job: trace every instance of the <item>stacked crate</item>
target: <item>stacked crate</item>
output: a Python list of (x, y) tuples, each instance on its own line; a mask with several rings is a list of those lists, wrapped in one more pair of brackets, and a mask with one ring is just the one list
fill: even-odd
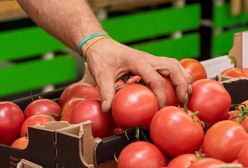
[[(240, 32), (248, 29), (248, 13), (243, 10), (242, 11), (243, 6), (239, 7), (241, 8), (241, 12), (239, 13), (233, 13), (232, 11), (232, 7), (230, 1), (218, 0), (211, 0), (213, 1), (202, 2), (203, 8), (203, 26), (205, 27), (206, 33), (203, 33), (203, 34), (202, 38), (209, 42), (204, 44), (206, 45), (204, 46), (210, 46), (210, 49), (208, 53), (211, 57), (215, 57), (220, 56), (227, 54), (232, 47), (233, 43), (233, 37), (234, 33)], [(209, 40), (207, 39), (212, 38)]]

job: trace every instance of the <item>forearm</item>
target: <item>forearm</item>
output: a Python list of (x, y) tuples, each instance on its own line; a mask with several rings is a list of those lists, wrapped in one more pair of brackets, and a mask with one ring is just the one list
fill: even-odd
[(86, 1), (84, 0), (18, 0), (19, 3), (26, 12), (31, 18), (35, 22), (42, 27), (48, 32), (62, 41), (66, 44), (72, 49), (76, 50), (78, 44), (83, 38), (92, 33), (97, 32), (104, 32), (100, 24), (94, 15), (91, 11)]

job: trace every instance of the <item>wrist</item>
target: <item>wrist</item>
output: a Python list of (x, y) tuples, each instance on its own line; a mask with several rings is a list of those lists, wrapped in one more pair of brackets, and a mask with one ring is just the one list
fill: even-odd
[(91, 45), (95, 45), (93, 44), (97, 42), (97, 41), (102, 39), (103, 38), (109, 38), (109, 36), (105, 33), (98, 32), (94, 32), (94, 33), (88, 35), (80, 41), (77, 47), (77, 49), (79, 53), (79, 54), (83, 56), (86, 52), (89, 47), (91, 47)]

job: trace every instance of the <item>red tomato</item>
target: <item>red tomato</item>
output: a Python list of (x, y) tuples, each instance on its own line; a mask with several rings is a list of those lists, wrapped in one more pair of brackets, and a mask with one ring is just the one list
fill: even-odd
[(231, 104), (231, 98), (229, 94), (226, 90), (221, 84), (216, 81), (209, 79), (203, 79), (197, 81), (193, 83), (192, 88), (192, 94), (189, 101), (188, 106), (191, 111), (199, 111), (199, 116), (198, 114), (199, 119), (205, 122), (212, 124), (223, 119), (226, 116)]
[(142, 85), (136, 84), (130, 84), (123, 88), (118, 91), (114, 97), (112, 103), (112, 115), (114, 120), (117, 125), (123, 129), (125, 129), (131, 127), (139, 126), (147, 128), (149, 128), (151, 120), (154, 115), (158, 110), (158, 102), (156, 97), (152, 91), (146, 87)]
[(248, 131), (248, 117), (246, 117), (242, 122), (241, 124), (242, 126), (246, 131), (247, 133)]
[[(179, 105), (179, 101), (178, 101), (175, 87), (172, 83), (170, 79), (171, 78), (164, 78), (165, 90), (166, 102), (166, 106), (177, 106)], [(131, 84), (137, 82), (139, 82), (141, 79), (141, 77), (137, 75), (132, 77), (125, 83), (127, 84)]]
[(73, 108), (71, 112), (71, 123), (74, 124), (90, 120), (92, 121), (92, 128), (93, 136), (96, 137), (100, 137), (100, 138), (108, 136), (112, 134), (114, 126), (113, 125), (113, 121), (110, 113), (109, 112), (105, 113), (102, 111), (100, 101), (96, 100), (91, 100), (87, 99), (89, 100), (84, 100), (77, 103), (76, 104)]
[[(51, 100), (47, 99), (39, 99), (32, 102), (25, 108), (24, 112), (25, 118), (27, 118), (34, 115), (41, 114), (51, 115), (57, 119), (59, 119), (59, 116), (57, 116), (61, 113), (61, 109), (59, 105), (55, 102)], [(55, 117), (56, 116), (58, 117)]]
[(182, 154), (184, 155), (180, 155), (176, 157), (172, 160), (169, 162), (168, 167), (173, 168), (189, 168), (189, 167), (192, 163), (197, 161), (199, 159), (195, 156), (197, 155), (191, 154)]
[(89, 84), (79, 82), (77, 83), (72, 84), (67, 87), (66, 87), (61, 96), (59, 102), (60, 105), (62, 106), (68, 101), (71, 99), (76, 98), (93, 99), (98, 99), (100, 98), (100, 94), (98, 89), (94, 87)]
[(238, 121), (238, 118), (236, 118), (239, 114), (239, 112), (235, 110), (231, 111), (229, 111), (227, 116), (227, 120), (237, 121), (236, 122)]
[(19, 149), (25, 149), (28, 145), (28, 138), (26, 137), (22, 137), (20, 138), (19, 138), (12, 143), (11, 147)]
[(205, 69), (203, 65), (198, 61), (194, 59), (182, 59), (180, 62), (181, 64), (184, 68), (192, 77), (193, 82), (198, 80), (207, 78), (207, 74)]
[(235, 78), (246, 77), (245, 73), (242, 71), (242, 69), (235, 67), (231, 68), (230, 68), (222, 72), (221, 75), (223, 75)]
[(71, 123), (71, 112), (72, 110), (78, 102), (85, 100), (86, 99), (80, 98), (74, 98), (70, 100), (65, 103), (62, 110), (61, 116), (61, 120), (64, 121), (69, 121), (67, 122)]
[(247, 78), (248, 76), (248, 68), (245, 68), (241, 70), (243, 71), (243, 72), (246, 76)]
[(178, 101), (175, 87), (172, 83), (170, 79), (168, 78), (164, 78), (165, 84), (165, 88), (166, 104), (165, 102), (166, 106), (177, 106), (179, 105), (179, 101)]
[(166, 166), (166, 159), (163, 155), (161, 151), (154, 145), (150, 143), (141, 141), (137, 141), (139, 142), (134, 142), (125, 147), (120, 154), (119, 158), (118, 159), (118, 168), (160, 168), (164, 166)]
[(192, 165), (188, 168), (217, 168), (215, 167), (223, 164), (225, 163), (223, 161), (212, 158), (204, 158), (206, 159), (202, 159), (195, 162), (191, 164)]
[(11, 102), (3, 101), (4, 102), (0, 102), (0, 142), (1, 144), (10, 145), (14, 140), (18, 138), (21, 126), (24, 120), (24, 116), (22, 110), (15, 104)]
[(201, 123), (195, 121), (188, 115), (192, 115), (192, 112), (189, 111), (187, 115), (182, 108), (174, 107), (175, 106), (170, 106), (162, 109), (156, 114), (152, 120), (150, 128), (150, 134), (154, 144), (167, 153), (172, 156), (177, 156), (182, 154), (191, 153), (199, 149), (202, 143), (204, 135), (203, 129)]
[(230, 162), (236, 159), (240, 150), (241, 146), (245, 143), (244, 142), (248, 140), (248, 135), (241, 125), (233, 121), (225, 120), (226, 121), (221, 121), (213, 125), (206, 133), (203, 143), (203, 152), (209, 157), (211, 157), (222, 160), (225, 162)]
[(243, 166), (248, 167), (248, 143), (245, 143), (241, 148), (241, 149), (238, 156), (238, 162), (242, 164)]
[(34, 115), (26, 119), (23, 124), (21, 128), (20, 136), (22, 137), (28, 135), (28, 127), (39, 126), (43, 126), (47, 123), (51, 121), (55, 121), (56, 120), (52, 117), (48, 115), (41, 114), (39, 115)]

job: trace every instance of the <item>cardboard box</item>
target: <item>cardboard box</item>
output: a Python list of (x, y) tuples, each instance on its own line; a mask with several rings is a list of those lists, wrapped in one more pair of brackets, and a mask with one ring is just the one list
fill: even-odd
[[(117, 166), (114, 160), (114, 155), (118, 156), (118, 155), (125, 146), (134, 140), (134, 136), (131, 135), (131, 140), (128, 141), (125, 135), (117, 135), (101, 139), (93, 137), (91, 133), (91, 122), (89, 121), (75, 125), (70, 125), (66, 122), (52, 122), (43, 127), (30, 128), (29, 133), (30, 139), (28, 147), (24, 150), (18, 150), (4, 145), (0, 145), (0, 162), (1, 168), (14, 168), (23, 159), (25, 159), (47, 168), (56, 168), (58, 167), (71, 168), (113, 168)], [(248, 90), (248, 79), (228, 79), (222, 82), (222, 83), (230, 94), (232, 99), (232, 103), (240, 103), (248, 99), (248, 95), (245, 90)], [(63, 88), (50, 92), (40, 95), (35, 95), (13, 101), (20, 105), (23, 108), (34, 99), (41, 96), (45, 98), (57, 99), (62, 92)]]
[(17, 168), (44, 168), (42, 166), (35, 164), (32, 162), (28, 161), (24, 159), (23, 159), (18, 163)]

